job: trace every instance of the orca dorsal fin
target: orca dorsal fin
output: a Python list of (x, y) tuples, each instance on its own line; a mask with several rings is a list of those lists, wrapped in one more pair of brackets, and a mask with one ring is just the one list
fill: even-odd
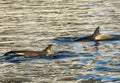
[(52, 54), (52, 51), (51, 51), (53, 44), (49, 44), (42, 52), (46, 53), (50, 54), (48, 53)]
[(100, 30), (99, 32), (100, 27), (98, 26), (92, 35), (93, 39), (94, 38), (100, 34)]

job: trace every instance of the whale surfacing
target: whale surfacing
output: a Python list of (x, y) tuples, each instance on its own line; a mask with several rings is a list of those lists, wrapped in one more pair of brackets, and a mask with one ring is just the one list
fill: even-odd
[(104, 40), (108, 40), (112, 39), (116, 37), (115, 35), (111, 35), (100, 33), (99, 29), (101, 28), (98, 26), (92, 35), (81, 38), (74, 40), (77, 41), (98, 41), (102, 40), (100, 41)]
[(51, 53), (52, 55), (53, 53), (51, 50), (51, 49), (53, 45), (51, 44), (49, 45), (42, 51), (28, 51), (24, 50), (16, 51), (10, 51), (4, 54), (4, 56), (11, 55), (16, 55), (20, 56), (33, 57), (37, 56), (46, 57), (50, 57)]

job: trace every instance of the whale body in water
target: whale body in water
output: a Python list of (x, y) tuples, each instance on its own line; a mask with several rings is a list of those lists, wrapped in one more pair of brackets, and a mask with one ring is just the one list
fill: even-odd
[(118, 39), (116, 38), (120, 39), (117, 37), (120, 37), (120, 36), (116, 35), (111, 35), (102, 33), (101, 34), (99, 29), (101, 28), (98, 26), (92, 35), (83, 37), (81, 38), (76, 39), (75, 41), (100, 41), (107, 40)]
[(15, 55), (29, 57), (34, 57), (38, 56), (43, 57), (50, 57), (52, 53), (53, 54), (52, 50), (51, 52), (51, 49), (53, 45), (51, 44), (49, 45), (42, 51), (30, 51), (24, 50), (14, 51), (10, 51), (4, 54), (4, 56)]

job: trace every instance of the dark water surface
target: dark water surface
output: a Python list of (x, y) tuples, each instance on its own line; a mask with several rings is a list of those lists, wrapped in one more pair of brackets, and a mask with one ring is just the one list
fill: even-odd
[[(66, 40), (73, 37), (80, 36), (86, 34), (90, 34), (94, 31), (97, 26), (101, 27), (100, 31), (104, 33), (114, 34), (116, 35), (120, 35), (120, 1), (118, 0), (61, 0), (0, 0), (0, 56), (0, 81), (5, 83), (12, 82), (19, 83), (23, 82), (30, 83), (84, 83), (113, 83), (120, 83), (120, 40), (112, 41), (108, 41), (92, 42), (94, 41), (88, 42), (56, 42), (52, 40), (64, 36)], [(2, 55), (6, 52), (13, 50), (36, 50), (38, 51), (43, 49), (50, 43), (54, 43), (53, 50), (55, 52), (61, 52), (57, 53), (53, 59), (48, 59), (34, 58), (36, 59), (18, 57), (20, 58), (14, 58), (10, 61), (4, 61), (3, 57)], [(20, 63), (12, 63), (16, 61)]]

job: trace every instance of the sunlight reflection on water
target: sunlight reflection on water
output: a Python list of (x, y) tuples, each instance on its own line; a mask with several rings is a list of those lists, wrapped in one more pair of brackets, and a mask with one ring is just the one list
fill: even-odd
[[(48, 82), (52, 83), (59, 82), (64, 83), (69, 82), (73, 83), (81, 81), (81, 79), (85, 80), (88, 79), (87, 82), (89, 82), (89, 78), (93, 78), (94, 80), (99, 79), (106, 82), (113, 81), (120, 81), (119, 65), (120, 59), (119, 61), (120, 55), (120, 40), (114, 41), (101, 41), (97, 43), (93, 42), (73, 42), (74, 38), (80, 37), (85, 34), (86, 35), (93, 33), (96, 27), (101, 26), (101, 32), (119, 35), (120, 30), (119, 25), (120, 25), (119, 14), (119, 0), (89, 0), (91, 1), (85, 0), (16, 0), (2, 0), (0, 3), (0, 50), (1, 48), (0, 56), (1, 54), (0, 60), (3, 54), (11, 50), (41, 50), (49, 44), (54, 43), (53, 51), (58, 52), (70, 52), (63, 57), (61, 53), (56, 57), (59, 59), (54, 59), (50, 60), (46, 59), (32, 59), (25, 58), (26, 61), (21, 61), (20, 63), (0, 62), (0, 81), (9, 82), (7, 81), (16, 82), (21, 82), (21, 80), (29, 83), (32, 82)], [(56, 42), (52, 39), (60, 40), (60, 37), (64, 41), (65, 38), (66, 40), (65, 42)], [(74, 54), (78, 56), (70, 57)], [(70, 38), (71, 42), (68, 42)], [(19, 60), (17, 57), (15, 60)], [(102, 68), (100, 66), (101, 64)]]

